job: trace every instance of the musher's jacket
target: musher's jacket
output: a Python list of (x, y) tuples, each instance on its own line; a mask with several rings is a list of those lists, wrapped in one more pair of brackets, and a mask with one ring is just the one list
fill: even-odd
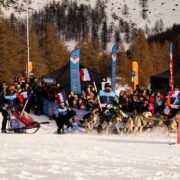
[(116, 95), (114, 91), (107, 92), (103, 90), (101, 90), (99, 94), (100, 98), (101, 105), (102, 104), (107, 104), (105, 105), (109, 104), (113, 104), (115, 101), (115, 99)]
[(58, 111), (58, 115), (59, 117), (64, 116), (68, 114), (69, 110), (67, 107), (63, 107), (65, 108), (59, 108)]
[(6, 97), (4, 97), (6, 101), (8, 101), (9, 102), (11, 107), (15, 106), (17, 102), (17, 94), (15, 93), (10, 93), (6, 95), (4, 96)]

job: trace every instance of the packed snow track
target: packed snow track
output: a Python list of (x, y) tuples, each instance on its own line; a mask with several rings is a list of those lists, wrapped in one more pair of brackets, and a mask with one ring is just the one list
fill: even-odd
[[(180, 145), (174, 144), (172, 143), (176, 143), (177, 134), (169, 134), (166, 132), (157, 131), (134, 135), (98, 135), (94, 132), (87, 134), (82, 131), (78, 131), (74, 133), (68, 133), (64, 135), (60, 135), (54, 134), (56, 127), (54, 121), (50, 121), (50, 125), (44, 129), (40, 129), (35, 135), (25, 134), (0, 134), (0, 140), (1, 144), (0, 153), (0, 179), (3, 180), (56, 180), (95, 180), (128, 179), (149, 180), (153, 179), (158, 180), (160, 179), (165, 180), (180, 179)], [(33, 117), (41, 122), (48, 119), (42, 116), (38, 117)]]

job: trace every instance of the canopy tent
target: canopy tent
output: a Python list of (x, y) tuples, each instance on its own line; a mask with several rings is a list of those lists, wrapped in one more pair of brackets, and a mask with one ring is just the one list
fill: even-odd
[[(70, 63), (67, 63), (67, 64), (60, 68), (55, 71), (43, 76), (42, 78), (48, 78), (52, 79), (51, 78), (55, 80), (55, 81), (57, 81), (55, 82), (60, 84), (62, 88), (68, 92), (70, 91)], [(99, 88), (101, 84), (101, 83), (106, 76), (103, 74), (102, 74), (95, 72), (92, 70), (93, 75), (96, 83)], [(90, 82), (85, 82), (81, 81), (82, 90), (83, 89), (87, 87), (87, 86), (91, 84), (91, 85), (94, 83)], [(80, 65), (80, 69), (85, 68), (83, 65)]]
[[(155, 75), (151, 76), (151, 87), (152, 91), (159, 91), (165, 93), (166, 93), (170, 90), (169, 83), (170, 71), (168, 71), (170, 70), (166, 71), (162, 73)], [(180, 86), (180, 63), (178, 64), (176, 64), (174, 68), (174, 75), (175, 85)]]

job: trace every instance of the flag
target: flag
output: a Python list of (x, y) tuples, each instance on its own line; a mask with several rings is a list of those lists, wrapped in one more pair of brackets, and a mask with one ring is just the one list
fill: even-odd
[(55, 98), (59, 100), (61, 102), (66, 102), (66, 95), (64, 91), (62, 92), (61, 92), (55, 95)]
[(173, 53), (173, 43), (170, 43), (170, 86), (172, 91), (174, 88), (174, 66)]
[(20, 93), (17, 97), (18, 97), (18, 98), (21, 103), (25, 103), (23, 102), (28, 98), (28, 94), (26, 90), (25, 92)]
[(116, 80), (116, 73), (117, 59), (117, 53), (119, 48), (118, 44), (115, 44), (112, 49), (112, 60), (111, 69), (112, 67), (111, 74), (111, 82), (112, 90), (115, 90)]
[(80, 65), (80, 49), (76, 48), (78, 49), (75, 49), (75, 50), (71, 52), (70, 57), (70, 78), (71, 84), (70, 82), (71, 87), (71, 91), (75, 93), (73, 94), (81, 94), (81, 90), (80, 75), (79, 69)]
[(169, 92), (167, 96), (168, 97), (172, 97), (175, 93), (175, 91), (173, 90)]
[(80, 70), (80, 74), (82, 81), (91, 81), (91, 71), (90, 73), (89, 69), (84, 68)]

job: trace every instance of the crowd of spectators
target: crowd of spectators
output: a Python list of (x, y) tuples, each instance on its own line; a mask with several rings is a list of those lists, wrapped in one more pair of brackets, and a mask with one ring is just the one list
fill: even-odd
[[(42, 99), (44, 98), (52, 102), (59, 103), (59, 100), (56, 95), (57, 94), (63, 91), (63, 87), (59, 84), (53, 85), (48, 85), (34, 78), (30, 79), (20, 78), (15, 78), (13, 85), (8, 86), (6, 82), (2, 82), (0, 86), (0, 105), (3, 106), (3, 103), (7, 101), (13, 106), (23, 107), (26, 99), (31, 95), (29, 102), (26, 108), (26, 111), (29, 112), (32, 110), (37, 114), (42, 114), (43, 108), (43, 103)], [(141, 113), (145, 111), (150, 111), (154, 114), (160, 114), (164, 112), (165, 107), (169, 106), (168, 99), (167, 101), (167, 96), (163, 95), (158, 92), (154, 93), (147, 89), (141, 90), (138, 85), (135, 91), (130, 90), (122, 90), (117, 97), (118, 97), (118, 101), (115, 102), (121, 107), (124, 112), (134, 112)], [(68, 106), (76, 108), (82, 110), (89, 110), (94, 107), (98, 107), (97, 94), (93, 86), (89, 85), (87, 88), (82, 90), (82, 95), (78, 96), (71, 92), (66, 97), (66, 102)], [(24, 95), (26, 92), (26, 96), (22, 99), (22, 94)]]
[[(9, 102), (12, 108), (13, 107), (21, 107), (25, 104), (25, 100), (29, 97), (29, 102), (26, 108), (26, 111), (29, 112), (33, 109), (36, 114), (40, 114), (42, 113), (43, 103), (43, 99), (46, 99), (50, 101), (50, 102), (59, 103), (60, 99), (58, 99), (56, 95), (59, 93), (63, 92), (63, 87), (60, 86), (60, 84), (49, 85), (38, 80), (34, 78), (30, 79), (26, 78), (15, 78), (13, 83), (9, 86), (4, 80), (0, 85), (0, 107), (1, 105), (2, 107), (5, 102)], [(95, 106), (97, 106), (96, 96), (97, 94), (92, 86), (91, 85), (86, 88), (87, 89), (82, 90), (82, 95), (78, 96), (71, 92), (66, 96), (66, 100), (64, 99), (66, 102), (68, 106), (83, 110), (88, 110)]]

